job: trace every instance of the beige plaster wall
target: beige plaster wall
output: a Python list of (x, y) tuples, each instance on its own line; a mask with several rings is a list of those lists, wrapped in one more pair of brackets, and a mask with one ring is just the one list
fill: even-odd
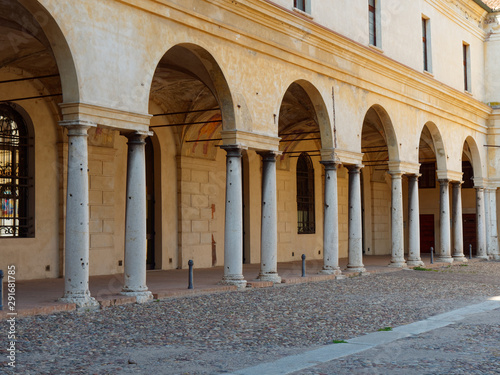
[[(35, 185), (35, 238), (0, 238), (0, 269), (6, 271), (8, 265), (16, 265), (16, 280), (51, 278), (57, 277), (60, 273), (59, 244), (59, 215), (60, 199), (59, 188), (61, 167), (58, 151), (58, 127), (54, 113), (55, 108), (47, 101), (43, 99), (20, 102), (20, 106), (25, 110), (31, 119), (34, 129), (34, 149), (35, 175), (33, 181)], [(3, 92), (11, 97), (26, 97), (38, 95), (38, 88), (26, 81), (21, 84), (11, 85)], [(0, 72), (0, 80), (14, 79), (19, 77), (12, 72)]]

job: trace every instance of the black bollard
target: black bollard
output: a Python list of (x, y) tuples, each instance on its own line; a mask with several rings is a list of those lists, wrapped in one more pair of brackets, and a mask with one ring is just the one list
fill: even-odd
[(0, 270), (0, 311), (3, 310), (3, 279), (4, 275), (3, 270)]
[(189, 260), (188, 262), (189, 270), (189, 280), (188, 289), (193, 289), (193, 267), (194, 263), (193, 260)]
[(434, 262), (434, 250), (432, 246), (430, 249), (430, 260), (431, 258), (430, 263), (433, 264)]
[(472, 244), (469, 244), (469, 259), (472, 259)]
[(302, 254), (301, 258), (302, 260), (302, 277), (305, 277), (305, 261), (306, 257), (305, 254)]

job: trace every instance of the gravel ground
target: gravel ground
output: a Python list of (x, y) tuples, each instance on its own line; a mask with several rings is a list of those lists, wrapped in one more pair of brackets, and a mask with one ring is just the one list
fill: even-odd
[[(142, 305), (119, 306), (93, 312), (75, 313), (63, 313), (19, 319), (17, 323), (17, 367), (15, 372), (7, 367), (5, 344), (1, 344), (0, 372), (30, 374), (213, 374), (231, 371), (307, 350), (338, 340), (351, 338), (386, 327), (393, 327), (424, 319), (430, 316), (484, 300), (492, 296), (500, 295), (500, 262), (475, 262), (465, 266), (455, 265), (434, 271), (420, 271), (406, 270), (341, 280), (295, 285), (282, 285), (272, 288), (170, 299)], [(7, 323), (3, 321), (0, 328), (0, 337), (7, 344)]]

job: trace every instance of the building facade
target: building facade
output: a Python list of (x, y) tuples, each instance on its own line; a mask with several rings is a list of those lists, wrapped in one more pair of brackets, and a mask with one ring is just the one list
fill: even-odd
[(420, 266), (422, 253), (434, 248), (441, 262), (465, 261), (464, 250), (482, 258), (498, 258), (497, 189), (500, 183), (500, 9), (499, 0), (355, 0), (351, 1), (293, 0), (124, 0), (64, 2), (52, 0), (0, 0), (0, 192), (2, 200), (0, 230), (0, 269), (16, 263), (18, 279), (65, 277), (64, 298), (83, 306), (94, 303), (88, 289), (88, 275), (124, 273), (124, 292), (149, 300), (145, 270), (185, 268), (190, 258), (200, 267), (224, 266), (223, 282), (245, 286), (242, 263), (261, 263), (260, 280), (280, 281), (276, 263), (301, 259), (300, 255), (324, 260), (324, 273), (340, 273), (338, 258), (349, 258), (348, 270), (363, 271), (363, 256), (391, 254), (390, 267)]

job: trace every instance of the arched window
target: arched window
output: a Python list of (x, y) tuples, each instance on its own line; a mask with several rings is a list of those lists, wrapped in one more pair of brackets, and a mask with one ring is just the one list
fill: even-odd
[(308, 234), (315, 233), (315, 205), (314, 182), (314, 171), (312, 161), (308, 154), (304, 152), (299, 156), (296, 169), (297, 189), (297, 202), (298, 224), (298, 234)]
[(33, 168), (29, 166), (30, 140), (28, 128), (22, 116), (9, 105), (0, 105), (0, 220), (0, 237), (32, 237), (34, 233), (32, 211), (32, 201), (30, 195), (33, 184), (31, 173)]

